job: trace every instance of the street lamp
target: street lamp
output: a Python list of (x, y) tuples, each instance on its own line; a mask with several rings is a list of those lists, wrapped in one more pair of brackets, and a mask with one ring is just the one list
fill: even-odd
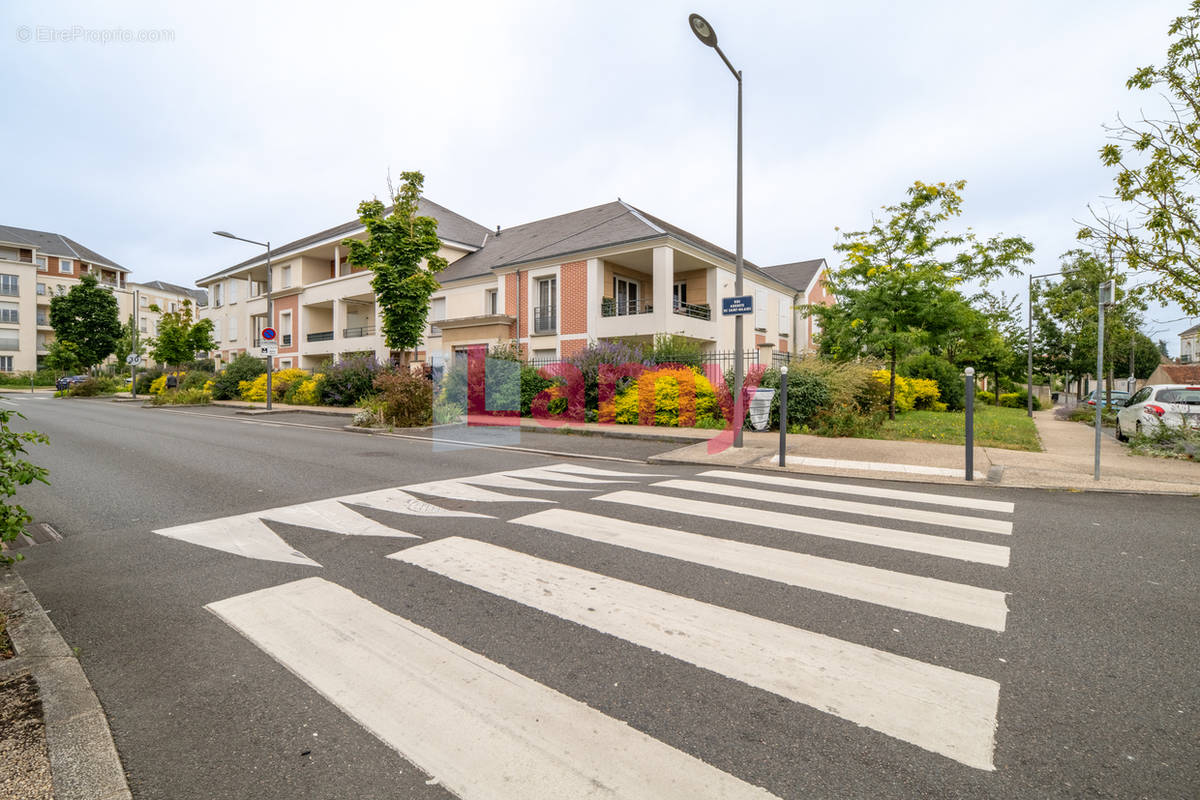
[[(689, 26), (699, 40), (716, 51), (737, 81), (737, 177), (736, 200), (736, 249), (735, 296), (743, 295), (743, 187), (742, 144), (742, 73), (734, 67), (718, 45), (717, 36), (711, 25), (700, 15), (694, 13), (689, 15)], [(735, 318), (734, 399), (734, 448), (743, 447), (742, 427), (744, 414), (743, 386), (744, 380), (743, 326), (744, 315), (738, 314)]]
[(1032, 301), (1033, 283), (1035, 279), (1057, 276), (1068, 274), (1071, 270), (1029, 276), (1029, 288), (1027, 300), (1028, 310), (1028, 328), (1027, 345), (1028, 349), (1027, 366), (1027, 416), (1032, 418), (1033, 410), (1032, 387), (1033, 357), (1033, 322)]
[[(273, 312), (271, 295), (272, 285), (271, 249), (269, 242), (260, 242), (237, 236), (225, 231), (213, 231), (215, 235), (265, 247), (266, 251), (266, 266), (267, 270), (266, 293), (266, 298), (268, 325), (273, 327)], [(272, 408), (272, 387), (273, 357), (267, 356), (266, 408), (269, 412)]]

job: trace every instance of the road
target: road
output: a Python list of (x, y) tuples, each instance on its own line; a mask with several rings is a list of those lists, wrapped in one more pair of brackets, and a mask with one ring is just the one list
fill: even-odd
[(52, 486), (22, 490), (21, 501), (64, 540), (27, 549), (20, 572), (78, 655), (103, 704), (136, 798), (236, 798), (911, 797), (1193, 797), (1200, 795), (1197, 532), (1196, 499), (952, 487), (645, 465), (662, 444), (528, 433), (504, 449), (436, 447), (427, 440), (350, 434), (315, 414), (245, 418), (220, 410), (170, 411), (104, 402), (5, 395), (53, 444), (33, 454), (52, 471)]

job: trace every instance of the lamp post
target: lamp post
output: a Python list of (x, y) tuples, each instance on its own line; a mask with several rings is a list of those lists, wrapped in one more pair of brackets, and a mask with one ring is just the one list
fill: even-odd
[[(699, 40), (716, 51), (737, 81), (737, 151), (736, 222), (735, 295), (741, 296), (743, 292), (743, 202), (742, 115), (742, 73), (734, 67), (718, 45), (717, 35), (711, 25), (700, 15), (694, 13), (689, 15), (689, 26)], [(734, 370), (734, 448), (743, 447), (743, 435), (744, 401), (743, 394), (744, 372), (743, 334), (744, 316), (740, 314), (735, 317), (735, 347)]]
[(1028, 310), (1028, 328), (1027, 345), (1028, 349), (1027, 362), (1027, 416), (1032, 417), (1033, 412), (1032, 389), (1033, 359), (1033, 322), (1032, 301), (1033, 283), (1035, 279), (1039, 279), (1067, 274), (1068, 270), (1058, 272), (1029, 276), (1029, 287), (1027, 300)]
[[(265, 247), (266, 251), (266, 267), (267, 271), (266, 292), (266, 298), (268, 325), (273, 327), (273, 311), (271, 295), (272, 285), (271, 249), (269, 242), (260, 242), (243, 238), (224, 231), (213, 231), (215, 235)], [(273, 357), (267, 356), (266, 408), (269, 412), (272, 408), (272, 387)]]

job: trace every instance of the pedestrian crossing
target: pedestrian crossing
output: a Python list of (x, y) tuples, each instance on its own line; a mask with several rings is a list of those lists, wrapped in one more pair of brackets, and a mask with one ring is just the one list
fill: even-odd
[[(973, 770), (992, 771), (1001, 686), (994, 679), (891, 651), (887, 643), (858, 641), (752, 613), (614, 575), (603, 564), (567, 564), (525, 549), (530, 541), (586, 542), (627, 558), (652, 557), (788, 592), (815, 592), (835, 603), (913, 615), (911, 625), (985, 634), (1001, 637), (1009, 624), (1004, 572), (1010, 562), (1014, 505), (1006, 500), (817, 480), (769, 473), (711, 470), (685, 475), (599, 469), (567, 462), (421, 483), (164, 529), (155, 533), (237, 555), (320, 569), (320, 563), (293, 548), (270, 524), (285, 523), (344, 536), (387, 536), (397, 544), (387, 560), (486, 594), (511, 608), (565, 621), (862, 728), (862, 736), (886, 736)], [(446, 632), (420, 625), (322, 577), (309, 577), (209, 604), (212, 612), (460, 798), (665, 797), (771, 797), (767, 790), (710, 765), (446, 637)], [(807, 551), (840, 542), (836, 558)], [(362, 513), (366, 508), (389, 512), (388, 523)], [(462, 518), (448, 534), (444, 522)]]

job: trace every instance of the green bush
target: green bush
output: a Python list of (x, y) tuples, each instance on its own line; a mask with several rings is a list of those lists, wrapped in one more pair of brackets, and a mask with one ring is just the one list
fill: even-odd
[(362, 401), (373, 393), (373, 383), (375, 378), (385, 367), (372, 356), (344, 357), (338, 362), (324, 366), (321, 371), (324, 377), (320, 382), (318, 388), (321, 404), (346, 407), (359, 405)]
[(430, 425), (433, 420), (433, 386), (431, 381), (421, 376), (413, 374), (405, 369), (380, 373), (374, 380), (373, 385), (382, 403), (382, 420), (386, 424), (398, 427), (420, 427)]
[(90, 397), (116, 393), (122, 389), (122, 382), (117, 378), (106, 376), (91, 377), (70, 389), (68, 395), (78, 397)]
[(203, 389), (208, 381), (214, 379), (214, 375), (210, 372), (194, 371), (186, 373), (179, 387), (180, 390)]
[[(1000, 399), (1000, 406), (1010, 408), (1019, 408), (1024, 409), (1028, 406), (1027, 401), (1028, 393), (1024, 390), (1021, 391), (1001, 394)], [(1038, 397), (1034, 394), (1032, 406), (1033, 410), (1041, 410), (1042, 406)]]
[(952, 411), (962, 410), (965, 406), (965, 380), (960, 370), (945, 359), (929, 353), (924, 353), (909, 358), (898, 366), (897, 373), (905, 377), (932, 380), (937, 383), (939, 391), (939, 399)]
[[(787, 386), (787, 414), (789, 427), (809, 424), (818, 412), (828, 407), (832, 398), (832, 392), (827, 378), (815, 372), (803, 370), (793, 370), (789, 367)], [(760, 386), (764, 388), (775, 388), (776, 393), (772, 403), (770, 415), (770, 427), (778, 431), (780, 419), (780, 399), (781, 372), (774, 367), (764, 373)]]
[[(241, 354), (232, 361), (214, 378), (211, 392), (213, 400), (231, 400), (240, 398), (239, 383), (254, 380), (257, 376), (266, 372), (266, 365), (264, 361), (246, 354)], [(139, 392), (141, 390), (139, 381)]]
[(34, 386), (53, 386), (59, 375), (56, 371), (44, 368), (34, 372), (25, 372), (10, 374), (0, 374), (0, 386), (23, 387), (29, 388), (32, 376)]
[(185, 389), (171, 390), (152, 396), (151, 403), (156, 406), (167, 405), (182, 405), (209, 404), (212, 399), (212, 395), (201, 388), (187, 388)]

